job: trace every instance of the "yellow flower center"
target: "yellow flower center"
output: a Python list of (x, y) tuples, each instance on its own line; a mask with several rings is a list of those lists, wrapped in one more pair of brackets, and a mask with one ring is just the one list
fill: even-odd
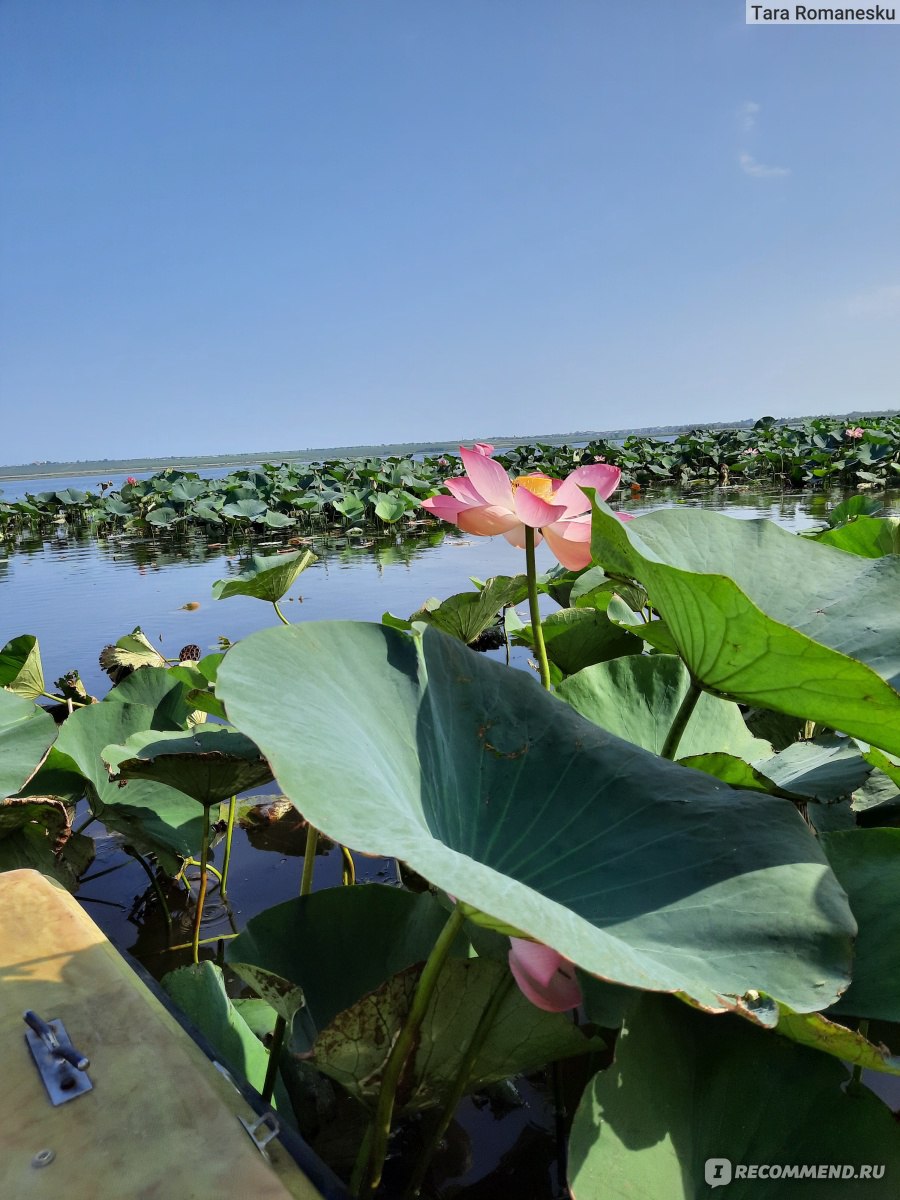
[(528, 475), (519, 477), (511, 481), (513, 489), (523, 487), (548, 503), (552, 503), (553, 493), (552, 480), (542, 475)]

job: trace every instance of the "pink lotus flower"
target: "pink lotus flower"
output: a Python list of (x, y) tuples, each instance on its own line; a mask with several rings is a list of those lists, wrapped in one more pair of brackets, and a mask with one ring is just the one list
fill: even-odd
[(525, 939), (512, 937), (508, 959), (511, 972), (522, 993), (537, 1007), (550, 1012), (562, 1012), (576, 1007), (582, 1002), (582, 992), (575, 976), (573, 964), (548, 946)]
[(136, 485), (138, 482), (137, 478), (132, 476), (128, 476), (126, 480), (127, 484), (132, 485)]
[[(467, 471), (465, 476), (444, 480), (451, 496), (435, 496), (424, 501), (423, 506), (441, 519), (456, 524), (464, 532), (487, 536), (501, 534), (514, 546), (525, 548), (525, 526), (536, 529), (535, 545), (545, 538), (555, 557), (569, 570), (579, 570), (590, 564), (591, 513), (589, 500), (582, 487), (594, 488), (599, 499), (607, 499), (619, 484), (620, 470), (606, 463), (578, 467), (564, 480), (556, 480), (538, 472), (511, 480), (500, 464), (490, 457), (494, 447), (478, 442), (473, 450), (459, 449)], [(620, 520), (632, 519), (626, 514), (618, 513)]]
[(742, 456), (756, 457), (759, 453), (759, 450), (755, 448), (748, 448), (741, 452)]
[(845, 437), (848, 439), (859, 439), (863, 437), (864, 431), (862, 427), (856, 427), (854, 428), (848, 428), (845, 432)]

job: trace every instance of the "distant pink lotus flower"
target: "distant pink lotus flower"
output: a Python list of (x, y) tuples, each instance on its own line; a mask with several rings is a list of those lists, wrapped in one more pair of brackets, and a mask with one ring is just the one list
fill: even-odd
[(742, 456), (748, 456), (753, 457), (758, 456), (759, 450), (755, 448), (748, 448), (741, 452)]
[(846, 438), (855, 440), (863, 437), (864, 431), (862, 427), (846, 428), (845, 434)]
[[(564, 480), (556, 480), (538, 472), (511, 480), (500, 464), (490, 457), (493, 447), (485, 443), (476, 443), (473, 451), (461, 447), (460, 452), (466, 471), (465, 476), (444, 480), (451, 496), (435, 496), (424, 501), (423, 506), (443, 520), (456, 524), (464, 532), (486, 536), (501, 534), (514, 546), (525, 548), (525, 526), (536, 529), (535, 544), (545, 537), (552, 552), (562, 565), (570, 570), (579, 570), (590, 564), (591, 513), (589, 500), (582, 488), (594, 488), (599, 499), (607, 499), (617, 487), (621, 473), (618, 468), (607, 464), (594, 464), (577, 468)], [(618, 513), (619, 520), (630, 520), (630, 515)]]
[(582, 1002), (582, 993), (575, 975), (573, 964), (556, 951), (545, 945), (525, 939), (512, 937), (508, 958), (510, 969), (522, 993), (534, 1004), (545, 1011), (562, 1012), (576, 1007)]
[(128, 476), (126, 482), (130, 485), (136, 485), (138, 482), (137, 478), (132, 476)]

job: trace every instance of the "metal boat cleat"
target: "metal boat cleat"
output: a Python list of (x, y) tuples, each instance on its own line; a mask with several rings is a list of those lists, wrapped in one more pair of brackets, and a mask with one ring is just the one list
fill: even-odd
[(90, 1064), (89, 1059), (74, 1048), (62, 1022), (58, 1019), (46, 1021), (29, 1009), (24, 1014), (24, 1019), (29, 1028), (24, 1035), (52, 1104), (58, 1106), (92, 1089), (93, 1085), (87, 1071)]

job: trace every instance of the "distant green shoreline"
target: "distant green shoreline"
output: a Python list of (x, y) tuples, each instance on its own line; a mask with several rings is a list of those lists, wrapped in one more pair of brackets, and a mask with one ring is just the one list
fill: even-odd
[[(183, 471), (250, 467), (264, 462), (289, 463), (321, 461), (329, 459), (407, 456), (419, 454), (435, 455), (454, 450), (458, 444), (471, 444), (476, 440), (489, 441), (500, 449), (538, 442), (551, 445), (566, 445), (598, 439), (617, 440), (632, 436), (672, 436), (699, 428), (713, 430), (748, 429), (753, 426), (753, 419), (730, 422), (697, 422), (674, 425), (600, 431), (585, 430), (562, 434), (470, 438), (439, 441), (327, 447), (287, 451), (283, 450), (239, 455), (187, 456), (46, 462), (0, 466), (0, 482), (26, 478), (55, 478), (63, 476), (87, 476), (156, 471), (169, 466)], [(871, 410), (827, 415), (834, 419), (851, 421), (898, 415), (896, 410)], [(778, 425), (811, 419), (807, 417), (778, 418)]]

